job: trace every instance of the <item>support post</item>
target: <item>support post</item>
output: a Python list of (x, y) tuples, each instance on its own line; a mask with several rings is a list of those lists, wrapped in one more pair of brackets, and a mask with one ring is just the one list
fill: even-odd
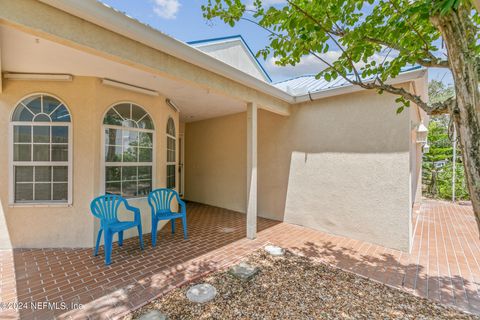
[(455, 124), (453, 124), (453, 150), (452, 169), (452, 202), (455, 202), (456, 198), (456, 166), (457, 156), (456, 152), (457, 142), (457, 133)]
[(247, 224), (247, 239), (255, 239), (257, 230), (257, 105), (254, 103), (248, 103), (247, 106), (247, 202), (246, 206)]

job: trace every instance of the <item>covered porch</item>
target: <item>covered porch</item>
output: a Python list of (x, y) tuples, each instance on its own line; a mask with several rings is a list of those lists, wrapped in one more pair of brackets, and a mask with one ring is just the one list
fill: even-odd
[[(118, 193), (119, 189), (109, 190), (109, 180), (121, 181), (123, 195), (124, 182), (131, 179), (121, 176), (111, 180), (107, 168), (113, 163), (105, 153), (105, 146), (109, 145), (109, 153), (123, 143), (123, 151), (115, 152), (115, 156), (127, 152), (126, 142), (105, 141), (106, 115), (111, 108), (123, 103), (140, 106), (152, 119), (154, 128), (148, 132), (152, 138), (151, 150), (146, 162), (138, 159), (138, 166), (147, 164), (151, 168), (145, 182), (151, 189), (167, 187), (183, 192), (184, 180), (178, 169), (183, 169), (182, 155), (186, 123), (217, 118), (234, 114), (249, 114), (243, 124), (247, 132), (243, 136), (245, 159), (242, 176), (244, 182), (242, 204), (246, 204), (247, 219), (243, 228), (249, 230), (247, 236), (252, 240), (256, 234), (257, 199), (257, 111), (261, 109), (284, 116), (289, 115), (289, 102), (252, 88), (248, 81), (252, 81), (281, 96), (288, 96), (283, 92), (245, 74), (240, 74), (244, 81), (235, 80), (237, 70), (183, 43), (161, 35), (158, 31), (146, 30), (157, 37), (153, 43), (143, 44), (126, 37), (119, 37), (116, 44), (105, 48), (104, 43), (111, 41), (112, 33), (96, 24), (77, 25), (78, 19), (58, 9), (35, 1), (30, 4), (46, 15), (53, 15), (72, 25), (72, 35), (66, 40), (61, 28), (50, 28), (51, 21), (47, 19), (38, 21), (40, 26), (27, 25), (20, 27), (15, 15), (6, 13), (21, 11), (28, 16), (21, 7), (11, 3), (5, 8), (5, 17), (9, 22), (0, 24), (0, 49), (1, 57), (0, 106), (6, 114), (28, 95), (34, 93), (54, 96), (64, 101), (72, 117), (69, 162), (71, 173), (68, 182), (71, 194), (65, 203), (38, 203), (33, 198), (27, 203), (16, 203), (14, 188), (15, 182), (8, 170), (13, 171), (12, 162), (7, 156), (0, 158), (0, 163), (5, 169), (3, 178), (11, 182), (1, 190), (0, 209), (0, 248), (93, 247), (99, 225), (88, 211), (92, 199), (107, 192)], [(129, 201), (142, 210), (143, 232), (150, 232), (150, 210), (145, 195), (138, 190)], [(167, 122), (170, 118), (174, 124), (174, 147), (167, 145)], [(201, 66), (179, 57), (183, 49), (206, 63)], [(101, 14), (111, 10), (95, 3), (93, 11)], [(207, 69), (207, 65), (232, 74), (228, 77)], [(91, 28), (91, 39), (86, 43), (83, 28)], [(6, 132), (4, 146), (6, 151), (13, 138)], [(125, 238), (135, 236), (137, 232), (126, 232)], [(145, 26), (132, 21), (144, 33)], [(10, 117), (4, 117), (4, 123), (10, 123)], [(166, 48), (175, 49), (173, 56)], [(115, 18), (124, 19), (122, 14)]]
[[(268, 232), (269, 236), (253, 241), (246, 239), (246, 219), (245, 214), (224, 209), (190, 202), (187, 206), (189, 239), (185, 240), (180, 232), (172, 235), (168, 224), (158, 232), (157, 246), (152, 248), (150, 234), (144, 234), (145, 250), (140, 250), (137, 237), (127, 239), (121, 248), (114, 242), (111, 266), (104, 266), (104, 253), (102, 245), (98, 256), (94, 258), (92, 249), (15, 249), (11, 251), (0, 251), (0, 298), (4, 302), (20, 301), (24, 303), (37, 302), (51, 302), (50, 311), (48, 306), (39, 306), (37, 311), (27, 307), (16, 311), (6, 308), (0, 311), (0, 319), (52, 319), (55, 315), (62, 319), (68, 319), (72, 315), (76, 319), (106, 319), (118, 316), (139, 307), (155, 297), (173, 288), (191, 280), (229, 265), (266, 243), (269, 237), (274, 235), (279, 222), (261, 218), (256, 221), (259, 232)], [(85, 306), (82, 310), (73, 310), (69, 312), (61, 307), (62, 302), (70, 309), (81, 304)]]
[(4, 309), (1, 313), (2, 319), (51, 319), (54, 315), (61, 319), (100, 319), (117, 318), (180, 285), (214, 271), (227, 267), (268, 243), (280, 245), (295, 252), (364, 276), (411, 293), (478, 314), (480, 313), (480, 297), (478, 290), (480, 275), (480, 265), (477, 258), (480, 254), (480, 242), (471, 207), (435, 201), (426, 201), (416, 213), (414, 246), (412, 253), (408, 254), (369, 243), (324, 233), (307, 228), (261, 218), (257, 218), (258, 236), (254, 241), (246, 239), (246, 216), (241, 213), (195, 203), (188, 203), (190, 240), (183, 240), (181, 234), (171, 235), (169, 226), (163, 228), (156, 248), (151, 248), (148, 235), (146, 248), (143, 252), (139, 249), (135, 238), (129, 239), (121, 249), (115, 247), (112, 266), (104, 267), (102, 254), (93, 258), (91, 249), (22, 249), (1, 252), (0, 261), (1, 274), (0, 290), (2, 301), (40, 302), (65, 303), (69, 307), (82, 304), (84, 308), (77, 310), (38, 310), (24, 309), (17, 311)]

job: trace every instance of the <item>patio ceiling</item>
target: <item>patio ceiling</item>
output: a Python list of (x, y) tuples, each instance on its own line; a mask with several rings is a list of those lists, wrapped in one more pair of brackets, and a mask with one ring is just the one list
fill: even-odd
[(180, 110), (180, 117), (182, 121), (188, 122), (201, 120), (246, 111), (246, 105), (243, 101), (215, 93), (210, 90), (151, 73), (94, 55), (3, 25), (0, 28), (2, 72), (35, 73), (64, 73), (76, 76), (88, 76), (102, 78), (107, 78), (156, 91), (167, 98), (173, 100)]

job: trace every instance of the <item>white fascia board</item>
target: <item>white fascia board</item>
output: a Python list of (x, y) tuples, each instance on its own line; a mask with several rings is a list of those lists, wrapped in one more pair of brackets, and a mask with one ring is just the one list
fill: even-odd
[(206, 47), (208, 46), (226, 43), (237, 42), (241, 42), (243, 45), (243, 43), (240, 38), (229, 38), (231, 39), (215, 40), (211, 40), (213, 41), (206, 40), (205, 42), (199, 43), (190, 44), (189, 46), (196, 48)]
[(39, 0), (39, 1), (85, 20), (144, 44), (148, 46), (218, 74), (287, 102), (292, 103), (293, 99), (289, 94), (279, 89), (212, 57), (207, 54), (184, 43), (166, 35), (159, 31), (121, 13), (95, 0)]
[[(344, 94), (357, 92), (365, 90), (359, 86), (349, 84), (345, 86), (334, 88), (329, 89), (298, 96), (293, 97), (295, 103), (299, 103), (331, 97)], [(393, 85), (394, 84), (404, 83), (410, 81), (421, 78), (426, 74), (427, 70), (425, 67), (420, 69), (414, 70), (399, 74), (395, 79), (391, 80), (387, 80), (386, 83)]]

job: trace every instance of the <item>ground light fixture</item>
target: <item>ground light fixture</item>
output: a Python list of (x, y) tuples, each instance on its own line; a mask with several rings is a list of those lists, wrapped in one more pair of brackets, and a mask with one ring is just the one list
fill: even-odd
[(416, 142), (421, 144), (425, 145), (427, 144), (427, 140), (428, 130), (422, 121), (418, 126), (416, 132)]
[(430, 148), (430, 144), (429, 146), (428, 141), (423, 147), (422, 149), (423, 153), (429, 153)]

